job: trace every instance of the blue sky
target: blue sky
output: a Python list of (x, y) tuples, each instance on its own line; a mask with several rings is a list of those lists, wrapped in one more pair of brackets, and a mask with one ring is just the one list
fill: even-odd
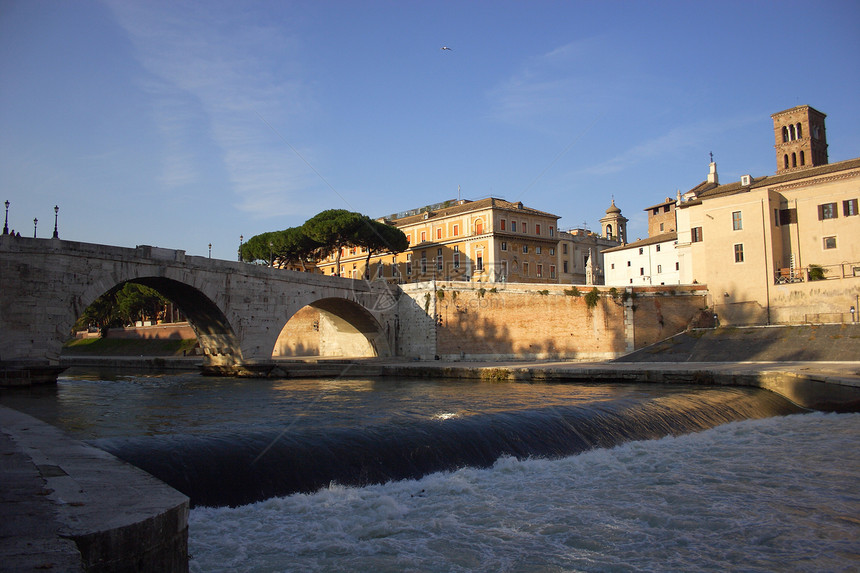
[(163, 2), (0, 0), (0, 202), (10, 200), (9, 226), (29, 237), (38, 216), (38, 237), (50, 237), (57, 204), (61, 238), (127, 246), (149, 244), (206, 256), (210, 242), (213, 256), (234, 260), (240, 237), (297, 225), (323, 209), (346, 208), (376, 217), (448, 199), (497, 196), (561, 215), (560, 229), (585, 225), (594, 230), (613, 197), (628, 218), (630, 239), (648, 235), (644, 208), (704, 181), (713, 151), (722, 182), (776, 171), (771, 113), (806, 103), (827, 114), (830, 162), (860, 157), (860, 3), (853, 1), (634, 2), (380, 1)]

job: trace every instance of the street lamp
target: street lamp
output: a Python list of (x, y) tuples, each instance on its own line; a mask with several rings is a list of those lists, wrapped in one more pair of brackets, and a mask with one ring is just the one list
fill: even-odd
[(54, 208), (55, 214), (55, 225), (53, 234), (53, 238), (59, 238), (58, 233), (58, 214), (59, 208), (56, 204)]
[(853, 305), (850, 307), (851, 319), (852, 324), (855, 320), (855, 313), (856, 311), (854, 306)]
[(37, 228), (38, 219), (36, 218), (35, 217), (33, 221), (34, 223), (34, 238), (38, 237), (37, 236), (36, 232)]
[(10, 204), (10, 200), (6, 200), (5, 203), (5, 219), (3, 231), (3, 235), (5, 235), (9, 234), (8, 223), (8, 212)]
[(242, 255), (241, 251), (243, 243), (243, 236), (244, 235), (240, 234), (240, 243), (238, 253), (238, 261), (241, 262), (242, 260)]
[(210, 243), (208, 244), (209, 250), (209, 257), (211, 260), (211, 252), (212, 244)]

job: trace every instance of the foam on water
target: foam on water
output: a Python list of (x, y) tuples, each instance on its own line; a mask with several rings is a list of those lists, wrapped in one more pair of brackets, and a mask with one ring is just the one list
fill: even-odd
[(695, 434), (631, 443), (556, 460), (502, 458), (490, 469), (469, 468), (358, 489), (333, 485), (314, 494), (298, 494), (234, 508), (195, 508), (190, 516), (191, 571), (725, 571), (856, 571), (860, 566), (860, 494), (857, 487), (860, 465), (856, 442), (860, 432), (860, 414), (829, 414), (813, 413), (731, 423)]

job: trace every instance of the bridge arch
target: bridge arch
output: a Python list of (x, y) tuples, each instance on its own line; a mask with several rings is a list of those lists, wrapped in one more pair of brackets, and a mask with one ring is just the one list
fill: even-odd
[(83, 305), (72, 319), (72, 324), (83, 313), (83, 309), (102, 295), (120, 289), (127, 283), (141, 284), (155, 290), (180, 308), (197, 336), (199, 344), (205, 355), (211, 357), (220, 356), (238, 360), (242, 358), (241, 344), (224, 312), (204, 293), (195, 287), (180, 281), (162, 276), (140, 276), (121, 281), (106, 290), (103, 283), (94, 285), (81, 297)]
[(357, 302), (346, 298), (334, 297), (325, 297), (311, 302), (291, 315), (275, 341), (272, 356), (281, 358), (306, 356), (347, 357), (387, 357), (393, 354), (389, 342), (389, 334), (369, 310)]

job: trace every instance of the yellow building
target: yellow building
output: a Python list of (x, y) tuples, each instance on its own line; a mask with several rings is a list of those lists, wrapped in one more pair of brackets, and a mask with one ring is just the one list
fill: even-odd
[(762, 177), (742, 176), (740, 181), (720, 185), (716, 176), (716, 164), (712, 163), (708, 180), (687, 192), (677, 206), (677, 250), (682, 283), (704, 283), (708, 285), (713, 307), (723, 324), (755, 324), (853, 321), (860, 307), (860, 216), (857, 209), (860, 196), (860, 158), (828, 164), (823, 114), (805, 105), (773, 114), (777, 168), (776, 175)]
[(440, 280), (484, 282), (558, 282), (558, 216), (498, 198), (486, 198), (479, 200), (452, 200), (380, 219), (401, 229), (409, 240), (409, 250), (398, 254), (386, 253), (372, 254), (368, 262), (368, 253), (359, 247), (342, 249), (339, 273), (335, 263), (335, 257), (331, 255), (317, 264), (324, 274), (351, 278), (383, 279), (398, 283)]

